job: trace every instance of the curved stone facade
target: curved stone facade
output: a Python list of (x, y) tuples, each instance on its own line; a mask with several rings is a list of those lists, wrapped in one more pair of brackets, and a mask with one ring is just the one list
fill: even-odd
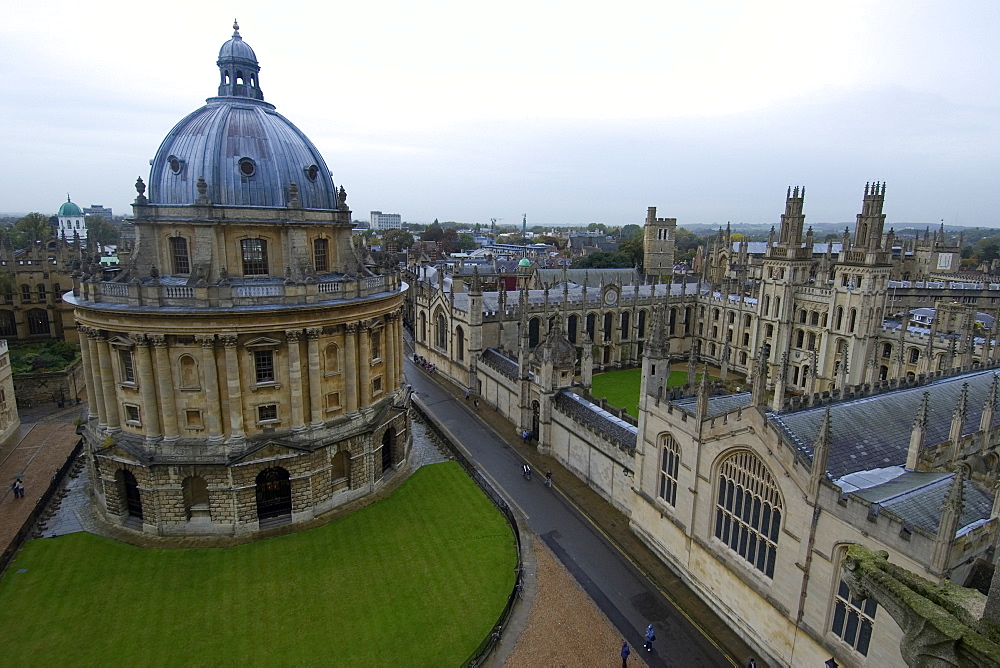
[[(351, 214), (342, 191), (337, 209), (305, 207), (298, 196), (296, 172), (279, 175), (290, 184), (287, 201), (269, 207), (215, 205), (202, 186), (193, 205), (173, 206), (147, 201), (140, 181), (135, 206), (136, 245), (122, 256), (123, 271), (111, 280), (95, 265), (74, 274), (74, 290), (64, 298), (74, 306), (81, 339), (90, 414), (84, 433), (97, 497), (109, 520), (153, 533), (243, 533), (278, 524), (303, 520), (376, 490), (385, 475), (406, 460), (409, 448), (400, 315), (405, 287), (397, 275), (375, 275), (362, 268), (351, 244)], [(274, 165), (292, 164), (275, 156)]]

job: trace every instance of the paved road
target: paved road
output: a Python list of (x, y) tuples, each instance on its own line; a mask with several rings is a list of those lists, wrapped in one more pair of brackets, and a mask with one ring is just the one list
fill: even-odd
[[(652, 666), (734, 666), (734, 662), (688, 621), (624, 555), (557, 490), (544, 488), (542, 475), (533, 475), (530, 483), (521, 476), (522, 459), (492, 429), (477, 418), (469, 405), (444, 391), (408, 358), (406, 364), (406, 374), (415, 391), (428, 407), (456, 436), (482, 470), (523, 514), (529, 526), (550, 548), (630, 644)], [(642, 631), (653, 622), (657, 637), (653, 654), (642, 652)]]

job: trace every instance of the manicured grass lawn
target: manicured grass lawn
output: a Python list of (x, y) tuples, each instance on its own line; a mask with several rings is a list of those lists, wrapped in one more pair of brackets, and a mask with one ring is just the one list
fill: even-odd
[(225, 549), (142, 549), (86, 533), (29, 541), (0, 582), (0, 626), (4, 636), (3, 661), (6, 665), (343, 665), (455, 666), (461, 664), (488, 634), (504, 606), (513, 583), (516, 558), (513, 535), (500, 514), (455, 462), (422, 467), (390, 497), (324, 527)]
[[(619, 408), (623, 408), (634, 417), (638, 417), (638, 408), (641, 380), (641, 368), (635, 368), (597, 374), (593, 376), (591, 393), (594, 397), (606, 399), (610, 404)], [(672, 370), (667, 381), (667, 386), (681, 386), (687, 383), (687, 371)], [(700, 380), (701, 372), (695, 376)]]

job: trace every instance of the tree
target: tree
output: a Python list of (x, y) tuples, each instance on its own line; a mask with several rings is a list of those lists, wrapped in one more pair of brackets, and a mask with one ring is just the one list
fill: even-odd
[(641, 240), (643, 236), (643, 231), (642, 227), (636, 224), (629, 224), (621, 227), (621, 238), (623, 241), (634, 240)]
[(456, 252), (459, 248), (457, 231), (452, 227), (443, 230), (440, 240), (441, 250), (445, 253), (451, 253)]
[(460, 251), (468, 251), (477, 248), (477, 244), (471, 234), (463, 233), (458, 236), (457, 246)]
[(641, 240), (630, 239), (622, 242), (619, 246), (618, 252), (625, 254), (631, 259), (631, 266), (635, 266), (641, 269), (643, 265), (644, 253), (644, 247)]
[(594, 232), (599, 231), (605, 233), (607, 232), (607, 226), (602, 223), (590, 223), (587, 227), (587, 231)]
[(400, 251), (410, 249), (414, 244), (414, 239), (412, 234), (402, 229), (390, 229), (383, 234), (382, 241), (385, 246), (393, 245)]
[(14, 226), (12, 232), (12, 238), (16, 248), (24, 248), (37, 242), (48, 240), (52, 235), (52, 228), (47, 217), (37, 212), (32, 212), (20, 219)]
[(573, 263), (573, 268), (632, 268), (635, 266), (632, 256), (619, 250), (612, 252), (596, 251), (584, 257), (575, 259)]
[(435, 218), (435, 221), (432, 225), (428, 226), (421, 236), (421, 240), (435, 242), (440, 241), (444, 233), (441, 226)]
[(93, 240), (102, 245), (112, 244), (116, 243), (118, 234), (116, 229), (105, 219), (99, 215), (87, 216), (86, 223), (86, 227), (88, 240)]

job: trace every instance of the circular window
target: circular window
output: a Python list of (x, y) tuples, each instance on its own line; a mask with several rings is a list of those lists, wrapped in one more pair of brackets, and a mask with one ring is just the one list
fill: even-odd
[(170, 156), (168, 159), (168, 164), (171, 171), (175, 174), (180, 174), (182, 166), (180, 160), (174, 156)]
[(239, 169), (242, 175), (247, 177), (255, 175), (255, 164), (253, 160), (249, 158), (242, 158), (239, 162)]
[(306, 172), (308, 177), (310, 181), (314, 181), (318, 178), (319, 169), (317, 165), (313, 164), (307, 168)]

